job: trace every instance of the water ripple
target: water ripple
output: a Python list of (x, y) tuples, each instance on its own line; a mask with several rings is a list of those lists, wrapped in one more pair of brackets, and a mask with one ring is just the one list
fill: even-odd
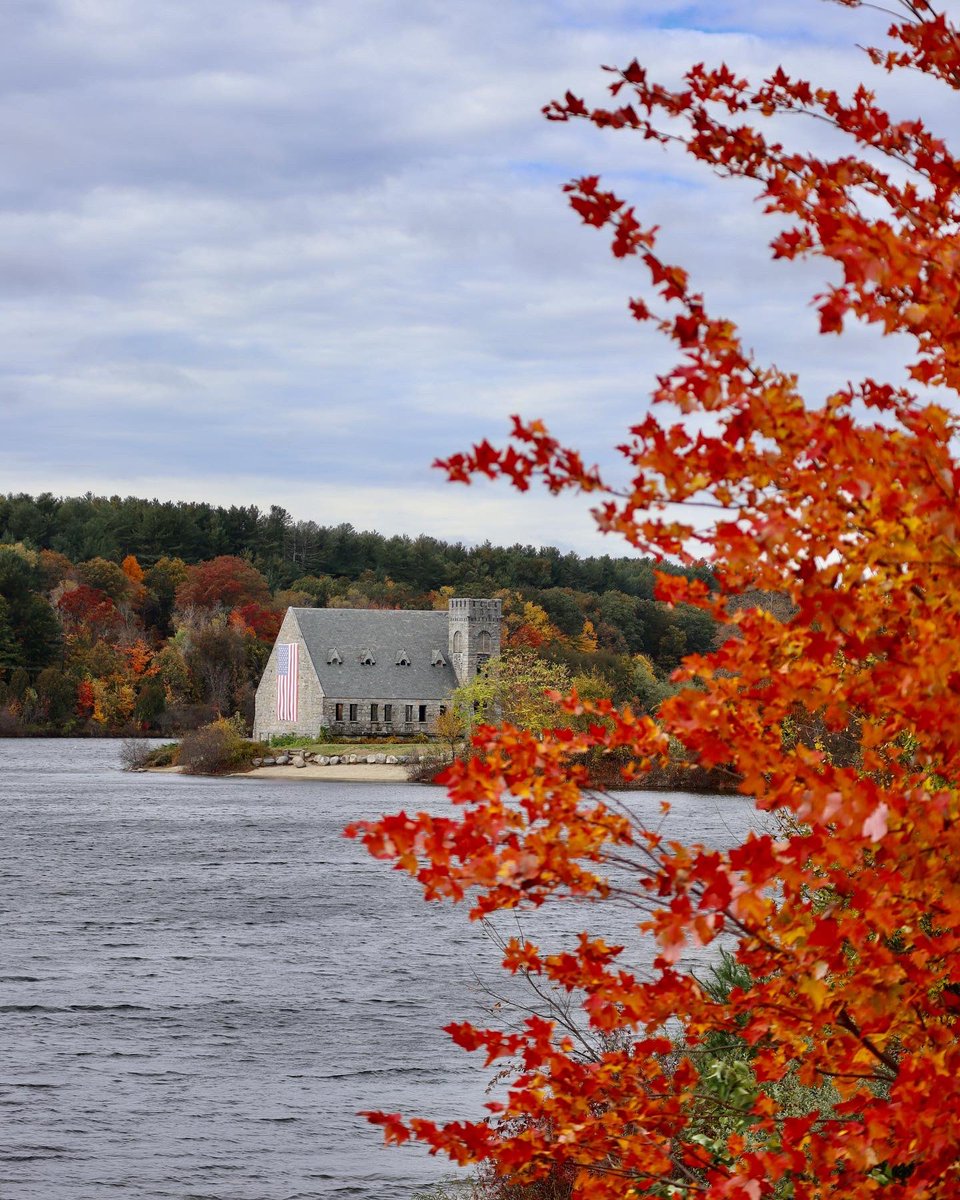
[[(450, 1045), (440, 1026), (481, 1012), (476, 977), (495, 978), (496, 951), (460, 912), (421, 903), (411, 882), (375, 863), (340, 833), (346, 822), (409, 804), (409, 792), (371, 785), (289, 781), (207, 780), (121, 773), (115, 742), (0, 741), (0, 964), (0, 1108), (0, 1198), (10, 1200), (409, 1200), (415, 1188), (450, 1168), (411, 1148), (384, 1150), (378, 1133), (354, 1114), (364, 1108), (400, 1109), (441, 1119), (484, 1111), (486, 1073)], [(705, 838), (730, 839), (722, 825), (742, 823), (745, 808), (727, 800), (715, 814), (698, 802)], [(442, 795), (418, 791), (416, 807), (444, 803)], [(580, 928), (581, 912), (553, 931)]]

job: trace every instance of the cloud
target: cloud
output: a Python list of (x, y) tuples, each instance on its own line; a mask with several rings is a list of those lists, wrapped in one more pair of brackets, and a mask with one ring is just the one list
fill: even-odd
[[(869, 371), (899, 372), (902, 349), (861, 331), (843, 341), (819, 339), (809, 299), (823, 284), (822, 268), (771, 265), (766, 246), (773, 232), (744, 185), (716, 180), (693, 164), (636, 139), (542, 121), (540, 106), (570, 86), (600, 101), (607, 81), (598, 65), (639, 56), (673, 79), (692, 61), (722, 59), (757, 77), (782, 60), (799, 73), (847, 87), (865, 70), (855, 43), (881, 30), (881, 18), (811, 1), (635, 4), (619, 0), (418, 1), (212, 0), (156, 5), (144, 0), (8, 0), (0, 59), (0, 132), (6, 151), (0, 190), (0, 475), (7, 489), (122, 492), (286, 506), (298, 517), (457, 537), (597, 547), (582, 509), (487, 488), (454, 498), (428, 464), (484, 435), (497, 440), (514, 410), (544, 417), (592, 460), (615, 462), (610, 448), (645, 408), (656, 374), (670, 364), (668, 348), (627, 316), (626, 298), (643, 286), (636, 264), (613, 262), (601, 235), (579, 228), (559, 189), (571, 175), (599, 170), (635, 202), (644, 222), (661, 223), (663, 253), (688, 264), (715, 309), (739, 320), (759, 356), (800, 371), (813, 396)], [(896, 81), (890, 95), (907, 109), (916, 98), (946, 122), (946, 101)], [(826, 131), (791, 126), (789, 134), (822, 145)]]

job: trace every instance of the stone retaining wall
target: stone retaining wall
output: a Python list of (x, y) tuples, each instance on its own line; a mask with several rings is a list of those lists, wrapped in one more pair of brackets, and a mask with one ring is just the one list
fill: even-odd
[(440, 766), (440, 760), (431, 755), (423, 755), (416, 753), (398, 756), (381, 752), (362, 755), (353, 754), (333, 755), (328, 756), (317, 752), (292, 751), (274, 756), (259, 757), (252, 759), (252, 766), (257, 767), (284, 766), (289, 765), (299, 768), (305, 767), (308, 763), (317, 766), (331, 766), (369, 764), (374, 765), (397, 765), (401, 766), (428, 760), (435, 760)]

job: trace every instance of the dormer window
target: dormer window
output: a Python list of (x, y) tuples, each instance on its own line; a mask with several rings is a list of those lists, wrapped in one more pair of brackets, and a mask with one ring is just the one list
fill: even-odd
[(343, 660), (339, 652), (335, 647), (328, 650), (327, 664), (330, 665), (334, 664), (341, 665)]
[(401, 649), (397, 654), (396, 661), (396, 665), (401, 666), (407, 666), (411, 665), (411, 660), (407, 652)]
[(444, 667), (447, 665), (446, 660), (439, 650), (434, 650), (432, 660), (432, 666), (437, 667), (437, 666)]
[(367, 666), (371, 666), (375, 664), (375, 659), (373, 653), (369, 650), (365, 650), (361, 652), (359, 661), (361, 665)]

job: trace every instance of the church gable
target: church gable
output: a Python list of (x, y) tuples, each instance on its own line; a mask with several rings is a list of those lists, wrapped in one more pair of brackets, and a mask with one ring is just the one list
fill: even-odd
[(266, 665), (256, 694), (254, 729), (255, 736), (286, 732), (315, 731), (322, 725), (324, 693), (300, 626), (296, 609), (288, 609)]

